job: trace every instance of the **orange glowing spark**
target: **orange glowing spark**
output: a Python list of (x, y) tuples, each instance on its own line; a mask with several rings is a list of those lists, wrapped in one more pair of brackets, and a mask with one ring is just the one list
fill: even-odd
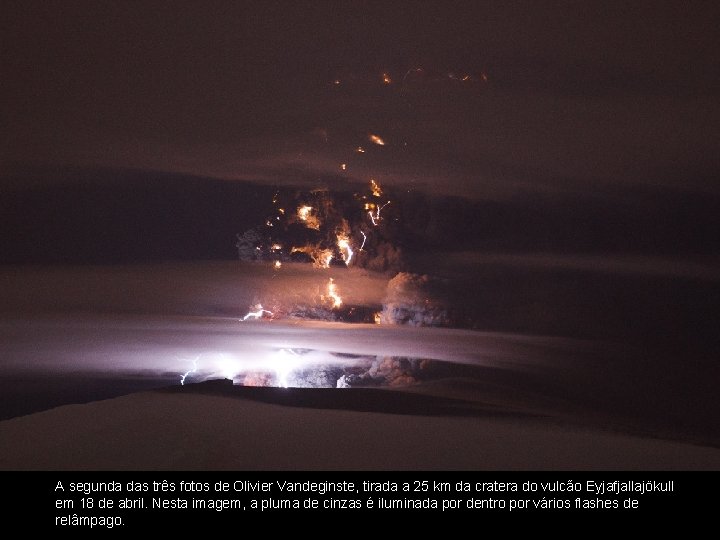
[(466, 74), (462, 77), (462, 81), (467, 81), (471, 79), (471, 76)]
[(274, 263), (274, 268), (277, 269), (281, 268), (282, 264), (281, 261), (277, 260)]
[(373, 196), (378, 197), (382, 196), (382, 190), (378, 183), (374, 179), (370, 179), (370, 186)]
[(389, 74), (385, 73), (382, 74), (383, 83), (387, 85), (391, 84), (392, 82), (391, 78), (390, 78)]
[(312, 211), (312, 207), (308, 206), (301, 206), (303, 207), (299, 207), (297, 212), (300, 219), (304, 221), (307, 221), (311, 211)]
[(381, 322), (381, 312), (375, 312), (374, 315), (374, 323), (376, 324), (380, 324)]
[(271, 246), (271, 250), (275, 251), (276, 250), (280, 250), (282, 249), (282, 245), (276, 243)]
[(318, 230), (320, 229), (320, 219), (312, 213), (313, 207), (304, 205), (297, 209), (297, 216), (300, 220), (304, 222), (307, 227)]
[(335, 284), (333, 278), (330, 278), (327, 286), (328, 292), (328, 297), (332, 302), (332, 307), (337, 308), (342, 305), (342, 301), (341, 297), (337, 293), (337, 289)]
[(284, 216), (285, 212), (284, 208), (279, 208), (278, 211), (282, 214), (283, 214)]
[(340, 166), (341, 170), (345, 171), (347, 169), (347, 165), (346, 163), (342, 163)]
[(341, 81), (339, 79), (335, 79), (333, 82), (333, 84), (337, 86), (341, 84)]
[(380, 137), (379, 136), (374, 134), (370, 134), (369, 136), (369, 140), (375, 144), (382, 146), (386, 145), (385, 144), (384, 140)]
[(359, 153), (365, 153), (365, 149), (362, 147), (360, 146), (356, 148), (356, 152)]

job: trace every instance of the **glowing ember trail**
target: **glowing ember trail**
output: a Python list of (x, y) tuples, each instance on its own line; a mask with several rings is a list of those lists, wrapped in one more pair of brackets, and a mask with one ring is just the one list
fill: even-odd
[(375, 144), (382, 146), (386, 145), (385, 144), (384, 140), (380, 137), (376, 135), (372, 134), (369, 135), (369, 140)]
[(359, 249), (361, 251), (362, 251), (364, 247), (367, 240), (367, 236), (365, 232), (364, 231), (360, 231), (363, 237), (363, 241)]
[(263, 309), (262, 304), (257, 304), (255, 307), (256, 311), (251, 311), (242, 318), (241, 321), (246, 321), (251, 318), (256, 320), (261, 318), (264, 313), (266, 313), (273, 317), (273, 313), (267, 310)]
[(346, 266), (349, 266), (354, 253), (350, 245), (348, 237), (343, 235), (337, 235), (337, 245), (342, 254)]
[(334, 257), (332, 253), (327, 250), (326, 250), (323, 255), (321, 259), (322, 264), (320, 265), (324, 268), (329, 268), (330, 265)]
[(378, 197), (382, 196), (382, 190), (379, 184), (374, 179), (370, 179), (370, 186), (373, 196)]
[(337, 293), (337, 288), (334, 282), (333, 278), (330, 278), (327, 286), (328, 290), (328, 297), (332, 302), (332, 307), (337, 308), (342, 305), (342, 301), (341, 297)]

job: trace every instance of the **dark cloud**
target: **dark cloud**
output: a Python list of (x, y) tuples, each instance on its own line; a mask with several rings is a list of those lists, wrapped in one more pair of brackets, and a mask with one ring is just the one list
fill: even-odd
[[(484, 197), (505, 197), (521, 191), (593, 190), (604, 184), (660, 183), (700, 190), (716, 190), (716, 183), (706, 181), (718, 171), (719, 77), (717, 18), (705, 3), (511, 2), (261, 2), (145, 2), (139, 5), (111, 2), (18, 2), (6, 11), (2, 26), (2, 135), (0, 153), (3, 165), (40, 163), (145, 168), (226, 178), (286, 182), (294, 176), (326, 180), (337, 175), (340, 162), (353, 162), (344, 176), (365, 182), (371, 174), (391, 183)], [(371, 131), (388, 138), (387, 147), (361, 161), (351, 152)], [(442, 76), (467, 72), (477, 79), (485, 72), (487, 83), (462, 88)], [(420, 83), (401, 85), (408, 68), (424, 67)], [(379, 78), (384, 70), (393, 76), (393, 84), (385, 89)], [(339, 89), (330, 84), (337, 76), (343, 79)]]

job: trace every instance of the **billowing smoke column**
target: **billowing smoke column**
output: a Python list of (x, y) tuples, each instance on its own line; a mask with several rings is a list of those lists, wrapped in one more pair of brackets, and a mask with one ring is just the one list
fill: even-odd
[(415, 326), (450, 326), (451, 318), (447, 308), (442, 299), (442, 290), (444, 285), (441, 280), (429, 276), (400, 272), (388, 284), (382, 311), (379, 318), (381, 324), (401, 324)]
[[(389, 197), (377, 180), (371, 179), (365, 191), (358, 193), (332, 193), (326, 189), (304, 192), (277, 192), (273, 199), (272, 211), (265, 223), (238, 236), (237, 248), (241, 259), (267, 264), (278, 272), (284, 262), (306, 262), (323, 274), (325, 284), (312, 305), (283, 305), (282, 301), (274, 303), (269, 311), (257, 302), (241, 320), (251, 322), (266, 319), (298, 318), (319, 320), (419, 326), (450, 326), (450, 316), (443, 306), (442, 281), (428, 276), (397, 271), (403, 268), (402, 251), (395, 245), (402, 242), (401, 211), (400, 204)], [(308, 361), (307, 350), (283, 349), (268, 360), (267, 370), (245, 373), (243, 385), (293, 387), (343, 387), (377, 385), (408, 385), (422, 378), (429, 361), (409, 358), (383, 357), (357, 357), (340, 365), (326, 362), (315, 364)], [(342, 287), (331, 270), (350, 266), (383, 272), (392, 271), (396, 274), (388, 283), (382, 306), (346, 306), (341, 296)]]
[(376, 180), (372, 179), (367, 190), (359, 193), (341, 192), (333, 193), (325, 189), (303, 192), (285, 193), (278, 191), (273, 199), (273, 213), (269, 215), (264, 224), (239, 234), (236, 246), (240, 260), (250, 261), (309, 262), (320, 268), (328, 268), (332, 266), (355, 266), (381, 272), (396, 271), (402, 268), (401, 236), (397, 226), (399, 211), (393, 214), (393, 205)]
[[(266, 263), (276, 272), (281, 272), (285, 262), (308, 263), (323, 273), (324, 289), (317, 292), (314, 305), (289, 306), (283, 301), (269, 303), (270, 311), (257, 302), (241, 320), (250, 322), (290, 317), (335, 321), (418, 326), (450, 326), (452, 317), (445, 306), (442, 280), (407, 272), (402, 250), (414, 243), (425, 247), (425, 239), (434, 236), (444, 239), (441, 224), (449, 220), (445, 214), (435, 220), (425, 206), (409, 203), (404, 214), (400, 199), (383, 187), (376, 177), (371, 177), (363, 189), (356, 191), (319, 189), (308, 191), (278, 190), (275, 194), (265, 222), (238, 235), (237, 247), (240, 260)], [(246, 374), (244, 385), (308, 386), (332, 386), (345, 387), (357, 384), (410, 384), (426, 361), (388, 357), (359, 359), (352, 369), (309, 368), (303, 361), (303, 353), (296, 350), (282, 350), (266, 372)], [(438, 83), (480, 87), (488, 82), (485, 72), (472, 73), (436, 72), (419, 66), (396, 73), (385, 71), (372, 79), (408, 101), (424, 83), (434, 85)], [(342, 299), (342, 281), (336, 270), (343, 267), (355, 267), (374, 272), (393, 273), (381, 306), (349, 306)], [(367, 165), (372, 156), (390, 151), (400, 142), (378, 132), (366, 132), (363, 137), (348, 145), (347, 154), (338, 161), (339, 170), (345, 172), (361, 159)], [(356, 77), (338, 76), (329, 83), (338, 90), (351, 86)], [(322, 129), (323, 142), (328, 143), (328, 130)]]

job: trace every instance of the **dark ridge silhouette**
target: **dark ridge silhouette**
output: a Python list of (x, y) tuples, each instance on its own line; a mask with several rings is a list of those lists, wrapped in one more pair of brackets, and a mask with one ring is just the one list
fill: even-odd
[(215, 395), (256, 401), (288, 407), (345, 410), (391, 414), (431, 416), (488, 416), (511, 417), (538, 417), (543, 416), (522, 413), (506, 410), (487, 404), (457, 399), (371, 388), (287, 388), (238, 386), (228, 379), (217, 379), (199, 383), (164, 388), (157, 391), (171, 393), (193, 393)]

